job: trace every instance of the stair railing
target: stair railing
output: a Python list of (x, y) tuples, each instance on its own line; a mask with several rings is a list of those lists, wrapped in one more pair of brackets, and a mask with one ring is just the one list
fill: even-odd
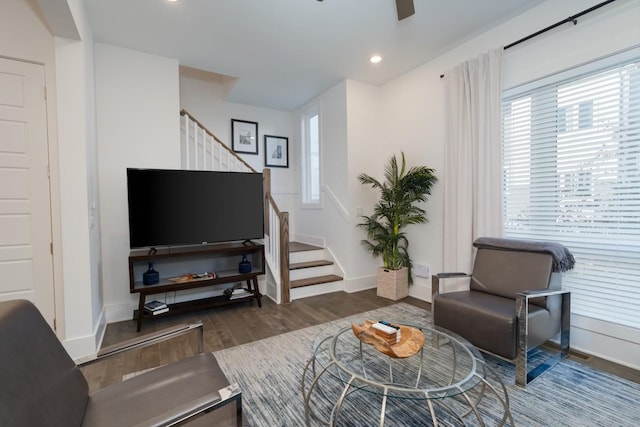
[[(265, 244), (265, 255), (269, 260), (272, 271), (280, 290), (278, 300), (282, 304), (290, 303), (290, 281), (289, 258), (289, 216), (288, 212), (281, 212), (271, 194), (266, 192), (265, 197), (265, 234), (267, 237)], [(270, 169), (265, 169), (263, 175), (266, 182), (264, 188), (270, 188)]]
[(256, 173), (258, 172), (234, 152), (216, 136), (184, 109), (180, 111), (181, 117), (181, 165), (183, 169), (200, 170), (230, 171)]
[[(181, 117), (181, 165), (182, 169), (201, 170), (232, 171), (251, 173), (257, 173), (257, 171), (234, 152), (216, 136), (187, 111), (183, 109), (180, 113)], [(271, 188), (270, 169), (266, 168), (262, 171), (264, 182), (263, 188), (264, 194), (265, 257), (279, 288), (279, 303), (290, 303), (289, 260), (289, 217), (288, 212), (281, 212), (271, 194)]]

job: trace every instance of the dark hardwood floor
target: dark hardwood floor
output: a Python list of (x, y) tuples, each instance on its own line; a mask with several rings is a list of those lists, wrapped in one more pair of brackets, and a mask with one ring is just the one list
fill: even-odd
[[(396, 302), (376, 296), (376, 289), (353, 293), (339, 292), (296, 300), (286, 305), (277, 305), (267, 298), (262, 298), (262, 308), (258, 307), (256, 302), (219, 307), (179, 315), (162, 317), (145, 321), (141, 333), (151, 332), (173, 325), (201, 319), (204, 326), (204, 351), (215, 351), (296, 330), (370, 310), (394, 304)], [(196, 338), (197, 334), (193, 333), (164, 343), (133, 351), (82, 368), (92, 390), (120, 381), (123, 375), (165, 364), (195, 353), (197, 346)], [(593, 357), (573, 354), (572, 359), (631, 380), (640, 383), (640, 372)], [(103, 347), (137, 336), (135, 321), (131, 320), (109, 324), (103, 342)], [(430, 303), (409, 297), (401, 301), (430, 311)]]

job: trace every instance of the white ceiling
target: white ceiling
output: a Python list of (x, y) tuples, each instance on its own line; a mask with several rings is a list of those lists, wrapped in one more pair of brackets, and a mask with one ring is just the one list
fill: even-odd
[[(182, 65), (231, 77), (234, 83), (228, 95), (228, 101), (289, 111), (300, 106), (345, 78), (377, 85), (383, 84), (494, 26), (544, 1), (541, 0), (415, 0), (415, 16), (397, 22), (394, 0), (219, 0), (181, 0), (176, 3), (160, 0), (83, 0), (94, 34), (94, 41), (177, 59)], [(368, 58), (375, 53), (384, 58), (378, 65), (369, 64)]]

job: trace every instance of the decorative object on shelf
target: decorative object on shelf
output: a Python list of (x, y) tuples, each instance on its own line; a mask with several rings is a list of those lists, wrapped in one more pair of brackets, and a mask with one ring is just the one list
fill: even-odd
[[(368, 238), (361, 241), (362, 245), (375, 257), (382, 256), (383, 265), (378, 272), (378, 295), (390, 299), (399, 299), (408, 295), (408, 286), (413, 283), (412, 270), (412, 263), (408, 251), (408, 239), (404, 228), (409, 225), (427, 223), (426, 210), (418, 206), (418, 203), (427, 201), (427, 196), (431, 194), (431, 189), (437, 180), (433, 169), (423, 166), (415, 166), (407, 169), (404, 153), (402, 152), (400, 165), (394, 154), (388, 161), (384, 169), (385, 180), (381, 182), (363, 172), (357, 177), (361, 184), (368, 185), (380, 191), (380, 199), (374, 206), (372, 216), (362, 216), (363, 221), (357, 226), (366, 232)], [(403, 282), (397, 282), (392, 278), (386, 278), (382, 284), (380, 279), (388, 274), (407, 268), (406, 273), (401, 273), (400, 277), (407, 277)], [(406, 288), (401, 290), (393, 289), (393, 285)]]
[(217, 278), (216, 273), (212, 272), (203, 272), (205, 273), (187, 274), (181, 276), (173, 277), (168, 280), (174, 283), (183, 283), (199, 281), (210, 280)]
[(264, 135), (264, 165), (270, 167), (278, 167), (287, 168), (289, 167), (288, 148), (288, 138), (284, 137), (269, 135)]
[(237, 153), (258, 154), (258, 123), (244, 120), (231, 119), (232, 139), (232, 150)]
[(389, 336), (383, 332), (379, 333), (377, 328), (373, 326), (378, 323), (366, 319), (362, 325), (352, 324), (352, 331), (357, 338), (364, 343), (373, 345), (380, 352), (394, 358), (405, 358), (410, 357), (416, 354), (422, 349), (425, 339), (423, 332), (415, 328), (398, 324), (400, 339), (396, 344), (389, 344)]
[(149, 261), (148, 265), (148, 269), (147, 271), (143, 273), (143, 284), (146, 285), (151, 285), (158, 284), (159, 282), (159, 274), (153, 267), (153, 263)]
[(244, 254), (243, 253), (241, 262), (238, 265), (238, 272), (242, 274), (246, 274), (251, 272), (252, 266), (250, 261), (248, 261), (247, 256), (248, 255)]

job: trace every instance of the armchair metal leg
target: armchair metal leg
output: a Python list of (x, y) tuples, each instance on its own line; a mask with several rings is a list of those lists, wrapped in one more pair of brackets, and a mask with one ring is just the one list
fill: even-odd
[(524, 297), (516, 297), (516, 309), (518, 321), (518, 350), (515, 362), (515, 379), (516, 385), (525, 387), (527, 383), (527, 358), (528, 336), (528, 298)]
[[(515, 361), (516, 373), (516, 385), (524, 388), (529, 383), (552, 367), (559, 361), (567, 357), (570, 350), (570, 295), (569, 291), (552, 291), (543, 293), (520, 293), (516, 295), (516, 308), (518, 319), (519, 336), (518, 343), (518, 353)], [(528, 354), (527, 350), (528, 346), (528, 318), (529, 298), (554, 295), (560, 294), (562, 299), (561, 306), (561, 330), (560, 334), (561, 344), (559, 352), (541, 363), (529, 371), (527, 365)]]

